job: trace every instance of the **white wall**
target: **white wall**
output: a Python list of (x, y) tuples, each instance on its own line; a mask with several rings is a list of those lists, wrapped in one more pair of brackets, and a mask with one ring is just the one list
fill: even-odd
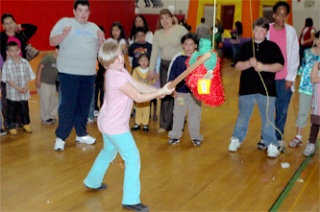
[[(300, 35), (300, 33), (303, 27), (304, 27), (306, 17), (307, 18), (312, 18), (313, 20), (314, 26), (318, 32), (319, 29), (320, 31), (320, 0), (300, 0), (300, 2), (297, 1), (299, 0), (292, 0), (292, 6), (293, 22), (293, 26), (296, 30), (298, 35)], [(312, 5), (311, 7), (309, 6), (308, 8), (308, 5)]]

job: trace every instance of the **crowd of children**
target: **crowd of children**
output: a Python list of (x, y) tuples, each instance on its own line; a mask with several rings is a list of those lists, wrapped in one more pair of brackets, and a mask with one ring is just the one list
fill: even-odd
[[(157, 83), (156, 79), (150, 80), (148, 76), (148, 71), (149, 61), (152, 50), (153, 33), (149, 29), (145, 16), (137, 15), (133, 22), (129, 38), (127, 38), (124, 28), (120, 22), (114, 22), (110, 28), (110, 37), (104, 41), (109, 42), (117, 43), (121, 48), (123, 55), (128, 54), (131, 65), (131, 73), (133, 78), (141, 82), (151, 85)], [(59, 50), (59, 46), (56, 46), (54, 53), (45, 56), (39, 64), (36, 76), (36, 85), (38, 93), (40, 97), (40, 115), (42, 124), (50, 124), (55, 123), (59, 105), (56, 92), (59, 90), (59, 81), (56, 60)], [(300, 96), (299, 107), (297, 122), (297, 134), (293, 140), (289, 143), (289, 147), (297, 147), (302, 145), (302, 129), (307, 123), (308, 113), (313, 96), (313, 84), (311, 81), (311, 68), (315, 62), (319, 61), (317, 41), (319, 40), (319, 30), (315, 35), (315, 46), (305, 50), (303, 60), (298, 71), (301, 78), (299, 89)], [(181, 129), (186, 121), (180, 117), (179, 112), (185, 113), (186, 107), (179, 108), (186, 103), (186, 99), (180, 96), (184, 93), (189, 93), (186, 86), (181, 83), (177, 86), (177, 95), (175, 99), (175, 103), (173, 116), (176, 121), (168, 135), (170, 144), (174, 144), (178, 143), (181, 136)], [(105, 87), (104, 82), (105, 68), (97, 61), (97, 72), (94, 92), (88, 117), (88, 123), (92, 123), (102, 107)], [(10, 92), (1, 98), (8, 98), (8, 103), (12, 105), (12, 99), (17, 100), (11, 91), (16, 91), (18, 95), (23, 96), (19, 101), (25, 100), (29, 98), (28, 91), (29, 80), (33, 79), (31, 75), (23, 81), (24, 85), (17, 86), (13, 81), (9, 83), (8, 77), (8, 65), (11, 60), (7, 60), (6, 63), (2, 62), (2, 82), (7, 82), (6, 87)], [(149, 132), (149, 118), (151, 114), (149, 101), (144, 103), (137, 103), (135, 106), (135, 123), (131, 130), (139, 130), (141, 123), (143, 131)], [(30, 132), (32, 131), (26, 114), (20, 114), (15, 117), (16, 109), (13, 111), (5, 110), (11, 113), (5, 115), (5, 122), (10, 117), (4, 128), (1, 128), (1, 134), (5, 134), (8, 128), (10, 134), (16, 134), (16, 123), (11, 123), (22, 121), (25, 131)], [(183, 53), (178, 54), (171, 63), (172, 72), (169, 69), (168, 80), (172, 80), (186, 68), (184, 61), (188, 56), (186, 53), (186, 44), (182, 41)], [(281, 2), (275, 5), (274, 12), (276, 18), (278, 13), (282, 13), (286, 16), (290, 11), (285, 3)], [(184, 36), (185, 42), (192, 41), (197, 47), (197, 39), (192, 34), (188, 34), (188, 40)], [(258, 144), (258, 148), (264, 149), (266, 145), (262, 135), (261, 140)], [(275, 17), (275, 24), (271, 27), (274, 32), (281, 26)], [(197, 137), (197, 144), (201, 144), (202, 136), (190, 136)], [(283, 25), (287, 30), (293, 28), (285, 24)], [(154, 116), (157, 120), (156, 111), (157, 108), (155, 104)], [(283, 139), (276, 133), (279, 140)], [(3, 21), (8, 17), (13, 17), (6, 15)], [(271, 36), (268, 31), (267, 38)], [(19, 92), (20, 88), (25, 90)], [(285, 57), (286, 60), (291, 57)], [(24, 115), (26, 117), (21, 119)]]
[[(2, 128), (2, 114), (0, 114), (0, 135), (4, 135), (8, 132), (12, 135), (19, 133), (16, 129), (19, 120), (24, 131), (31, 133), (28, 99), (30, 98), (30, 81), (36, 79), (36, 86), (40, 99), (40, 115), (42, 124), (54, 124), (58, 113), (59, 126), (56, 131), (56, 139), (54, 150), (63, 151), (66, 139), (74, 126), (77, 133), (76, 142), (94, 145), (95, 139), (87, 134), (85, 124), (92, 123), (97, 115), (97, 125), (103, 136), (103, 147), (83, 183), (87, 188), (98, 190), (106, 189), (107, 185), (102, 182), (111, 161), (119, 153), (126, 163), (122, 207), (137, 211), (149, 211), (148, 207), (140, 202), (140, 160), (139, 153), (131, 132), (141, 129), (145, 132), (149, 132), (149, 122), (151, 115), (151, 100), (171, 94), (175, 89), (172, 128), (168, 126), (164, 131), (168, 130), (169, 144), (174, 146), (180, 142), (185, 124), (187, 121), (192, 144), (199, 147), (204, 139), (200, 132), (202, 106), (200, 101), (196, 100), (183, 80), (172, 90), (164, 82), (162, 89), (155, 86), (158, 80), (156, 76), (151, 77), (149, 64), (152, 51), (152, 34), (143, 16), (139, 15), (135, 17), (129, 40), (121, 23), (115, 21), (110, 28), (110, 37), (105, 39), (104, 30), (93, 23), (81, 20), (83, 10), (88, 20), (89, 3), (85, 1), (75, 1), (74, 11), (75, 19), (62, 18), (54, 27), (50, 35), (50, 44), (55, 47), (54, 52), (43, 57), (35, 75), (28, 61), (22, 57), (21, 48), (17, 39), (9, 39), (6, 45), (6, 59), (0, 58), (1, 80), (5, 85), (5, 96), (0, 91), (0, 98), (5, 98), (7, 106), (4, 116), (6, 123)], [(285, 121), (295, 79), (298, 57), (298, 48), (287, 53), (286, 48), (296, 48), (296, 35), (293, 27), (284, 23), (280, 17), (287, 17), (290, 11), (287, 3), (281, 2), (275, 5), (274, 10), (275, 24), (270, 24), (266, 18), (257, 18), (253, 25), (253, 41), (245, 42), (235, 53), (233, 60), (235, 68), (241, 72), (239, 95), (239, 113), (228, 149), (232, 152), (237, 152), (248, 131), (248, 125), (254, 105), (258, 104), (262, 121), (261, 139), (258, 144), (258, 148), (267, 150), (267, 157), (276, 157), (284, 150), (282, 146)], [(301, 76), (299, 89), (300, 97), (297, 124), (297, 136), (288, 144), (291, 148), (302, 146), (302, 130), (307, 123), (308, 114), (311, 107), (311, 124), (309, 140), (303, 153), (307, 157), (314, 153), (320, 124), (320, 85), (320, 40), (318, 31), (315, 35), (315, 46), (304, 51), (304, 58), (297, 73)], [(179, 31), (183, 34), (180, 40), (183, 51), (174, 56), (171, 61), (166, 61), (168, 74), (162, 77), (163, 81), (174, 81), (188, 66), (187, 61), (198, 48), (199, 39), (196, 34), (183, 29)], [(87, 30), (78, 25), (77, 20), (88, 26), (91, 33), (96, 33), (94, 44), (97, 46), (87, 53), (88, 61), (81, 64), (70, 65), (70, 53), (79, 52), (87, 47), (85, 43), (78, 46), (76, 42), (80, 39), (69, 25), (76, 27), (80, 30)], [(134, 100), (135, 104), (135, 122), (130, 131), (129, 122)], [(129, 55), (131, 67), (125, 67), (124, 55)], [(93, 67), (96, 63), (96, 69), (87, 73), (85, 67)], [(287, 36), (286, 43), (282, 42), (280, 34)], [(160, 15), (159, 23), (163, 24), (166, 20)], [(238, 29), (236, 36), (238, 40), (242, 30)], [(172, 18), (166, 9), (165, 18)], [(71, 90), (74, 84), (80, 91)], [(81, 99), (83, 108), (76, 105)], [(273, 126), (280, 127), (280, 134)], [(265, 81), (265, 88), (261, 81), (260, 77)], [(62, 100), (58, 101), (57, 91)], [(96, 60), (97, 49), (99, 49), (97, 62)], [(62, 44), (63, 51), (58, 50)], [(73, 50), (67, 49), (71, 44)]]

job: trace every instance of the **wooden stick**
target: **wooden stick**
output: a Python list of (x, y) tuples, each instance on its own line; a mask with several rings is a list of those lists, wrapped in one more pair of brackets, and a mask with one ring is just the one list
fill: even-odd
[(207, 52), (199, 59), (193, 64), (190, 66), (174, 80), (168, 85), (169, 90), (170, 89), (174, 87), (183, 80), (193, 71), (199, 66), (205, 62), (205, 61), (211, 57), (211, 52)]

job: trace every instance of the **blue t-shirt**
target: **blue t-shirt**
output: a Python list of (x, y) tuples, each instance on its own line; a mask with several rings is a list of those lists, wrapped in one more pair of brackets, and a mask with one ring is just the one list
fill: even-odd
[[(183, 72), (187, 69), (186, 61), (188, 58), (188, 56), (182, 55), (180, 56), (178, 56), (174, 61), (171, 67), (171, 70), (169, 76), (168, 81), (172, 81), (175, 79)], [(191, 92), (189, 88), (189, 87), (186, 86), (185, 81), (186, 80), (182, 80), (181, 82), (177, 84), (176, 89), (177, 92), (184, 93), (189, 93)]]
[(150, 59), (152, 49), (152, 45), (150, 43), (146, 42), (144, 44), (140, 44), (140, 43), (135, 42), (129, 46), (128, 55), (133, 58), (132, 61), (132, 70), (138, 66), (139, 66), (138, 61), (139, 56), (142, 54), (148, 54), (148, 55)]

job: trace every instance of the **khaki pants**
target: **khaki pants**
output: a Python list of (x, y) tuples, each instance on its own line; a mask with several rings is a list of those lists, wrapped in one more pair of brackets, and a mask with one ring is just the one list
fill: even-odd
[(140, 125), (140, 124), (144, 125), (148, 125), (149, 124), (150, 112), (150, 101), (146, 101), (148, 102), (138, 103), (136, 103), (136, 118), (135, 120), (136, 124)]
[(40, 106), (41, 120), (44, 121), (50, 119), (55, 119), (57, 113), (58, 107), (58, 102), (56, 89), (56, 85), (54, 84), (50, 85), (52, 84), (41, 83), (41, 86), (39, 90), (38, 88), (38, 93), (40, 97)]
[(193, 95), (190, 93), (180, 93), (178, 91), (174, 100), (173, 119), (173, 127), (171, 131), (169, 132), (168, 137), (172, 139), (180, 139), (182, 136), (185, 121), (186, 113), (188, 113), (188, 120), (187, 122), (191, 140), (198, 140), (202, 141), (203, 137), (200, 133), (201, 114), (202, 112), (201, 102), (195, 99)]

